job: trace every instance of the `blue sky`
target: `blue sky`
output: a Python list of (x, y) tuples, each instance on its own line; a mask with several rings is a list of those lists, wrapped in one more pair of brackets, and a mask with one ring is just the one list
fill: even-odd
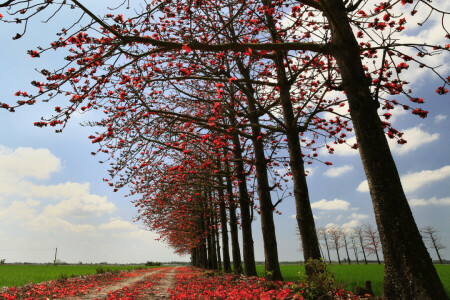
[[(96, 117), (92, 115), (75, 117), (62, 134), (57, 134), (50, 128), (41, 129), (33, 126), (33, 122), (39, 121), (41, 116), (48, 116), (57, 102), (48, 104), (40, 103), (32, 107), (24, 107), (13, 114), (0, 110), (0, 258), (6, 258), (7, 262), (18, 261), (47, 262), (53, 260), (54, 248), (58, 247), (59, 259), (70, 262), (143, 262), (149, 260), (188, 260), (188, 257), (179, 257), (163, 244), (154, 239), (158, 237), (132, 221), (136, 209), (124, 196), (126, 191), (113, 192), (101, 179), (106, 176), (106, 167), (97, 163), (98, 159), (89, 154), (97, 148), (87, 138), (93, 129), (78, 126), (84, 120)], [(448, 96), (438, 96), (434, 91), (438, 85), (434, 78), (422, 70), (412, 71), (410, 76), (418, 95), (426, 100), (423, 109), (430, 111), (428, 118), (422, 119), (400, 110), (393, 113), (395, 127), (404, 133), (408, 143), (401, 147), (393, 143), (393, 154), (418, 226), (430, 225), (439, 229), (443, 244), (449, 247), (441, 252), (443, 258), (450, 259), (450, 186), (450, 133), (450, 105)], [(368, 222), (374, 223), (373, 211), (369, 194), (364, 184), (365, 177), (357, 151), (336, 147), (335, 154), (328, 158), (324, 153), (323, 159), (333, 161), (333, 167), (314, 163), (311, 167), (308, 181), (311, 199), (317, 227), (324, 227), (333, 224), (349, 227)], [(16, 90), (33, 90), (29, 82), (41, 76), (33, 69), (58, 67), (62, 54), (46, 52), (40, 59), (31, 59), (25, 51), (49, 44), (54, 38), (54, 31), (60, 28), (63, 20), (75, 16), (66, 13), (47, 25), (33, 19), (25, 36), (16, 42), (11, 39), (20, 28), (0, 23), (0, 80), (2, 87), (0, 95), (1, 102), (13, 102)], [(296, 234), (293, 201), (287, 198), (279, 207), (283, 214), (275, 217), (280, 260), (300, 260), (302, 255), (299, 251), (299, 240)], [(256, 260), (264, 260), (258, 217), (254, 225)], [(440, 61), (446, 77), (449, 69), (442, 56)], [(405, 32), (412, 38), (422, 38), (411, 32)], [(55, 101), (65, 101), (60, 97)], [(428, 34), (434, 30), (432, 25)]]

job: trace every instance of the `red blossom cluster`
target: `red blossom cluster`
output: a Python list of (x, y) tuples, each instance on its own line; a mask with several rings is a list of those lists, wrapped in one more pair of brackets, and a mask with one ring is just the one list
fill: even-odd
[(29, 300), (36, 299), (60, 299), (77, 296), (85, 295), (95, 290), (100, 290), (110, 285), (113, 285), (127, 278), (137, 277), (148, 270), (138, 270), (130, 272), (113, 272), (97, 275), (90, 275), (62, 280), (51, 281), (37, 284), (31, 284), (20, 287), (12, 287), (0, 294), (0, 299), (5, 299), (9, 300), (18, 299), (25, 299)]

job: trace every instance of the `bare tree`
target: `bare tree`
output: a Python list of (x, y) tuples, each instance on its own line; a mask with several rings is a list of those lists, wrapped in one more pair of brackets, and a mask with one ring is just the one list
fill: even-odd
[(356, 236), (359, 242), (361, 248), (365, 263), (365, 264), (369, 263), (367, 261), (364, 244), (364, 229), (362, 226), (358, 226), (354, 228), (355, 232), (355, 236)]
[(350, 237), (351, 246), (354, 252), (355, 258), (358, 265), (359, 263), (358, 250), (357, 243), (357, 239), (358, 237), (354, 229), (352, 229), (351, 233), (349, 237)]
[(369, 224), (364, 224), (364, 236), (365, 242), (364, 246), (366, 250), (367, 250), (369, 254), (375, 254), (377, 259), (378, 264), (381, 264), (379, 257), (378, 251), (381, 247), (380, 239), (377, 231), (372, 224), (368, 223)]
[(431, 226), (422, 226), (420, 230), (422, 236), (424, 241), (428, 248), (433, 249), (435, 249), (436, 253), (441, 264), (443, 264), (439, 251), (446, 248), (446, 246), (441, 243), (441, 239), (438, 235), (438, 230)]
[(318, 238), (324, 240), (327, 251), (329, 264), (331, 264), (331, 260), (330, 253), (329, 249), (330, 249), (328, 242), (328, 234), (326, 229), (322, 227), (320, 228), (318, 228), (317, 232)]
[(351, 235), (351, 229), (349, 228), (344, 228), (340, 231), (342, 232), (341, 238), (343, 242), (344, 247), (346, 251), (347, 256), (348, 264), (351, 264), (351, 260), (349, 255), (348, 246), (348, 242), (347, 238)]
[(333, 225), (327, 229), (327, 231), (328, 235), (331, 240), (331, 248), (336, 250), (338, 261), (339, 264), (341, 264), (340, 256), (339, 253), (339, 249), (342, 248), (342, 240), (341, 242), (342, 231), (338, 226), (334, 225)]

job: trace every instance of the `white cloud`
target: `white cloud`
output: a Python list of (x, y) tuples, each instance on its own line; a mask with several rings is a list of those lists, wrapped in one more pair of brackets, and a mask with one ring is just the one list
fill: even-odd
[(311, 207), (316, 209), (325, 210), (348, 210), (349, 208), (350, 203), (346, 201), (338, 199), (336, 199), (328, 201), (326, 199), (322, 199), (322, 200), (315, 202), (311, 203)]
[(403, 137), (408, 142), (402, 145), (398, 144), (396, 139), (388, 139), (389, 145), (392, 152), (399, 155), (403, 155), (408, 153), (428, 143), (438, 140), (440, 135), (437, 133), (431, 134), (421, 129), (423, 126), (423, 124), (419, 124), (421, 125), (411, 128), (407, 129), (403, 131), (401, 130), (404, 134)]
[(89, 217), (94, 215), (99, 217), (105, 214), (111, 214), (116, 210), (116, 206), (112, 203), (107, 201), (107, 198), (92, 194), (86, 193), (86, 194), (61, 201), (55, 205), (49, 205), (44, 209), (44, 214), (50, 217), (55, 216), (63, 216), (80, 218), (84, 218)]
[(361, 214), (353, 213), (348, 217), (348, 219), (357, 220), (363, 220), (369, 218), (369, 215), (365, 214)]
[(122, 220), (119, 218), (111, 218), (109, 222), (107, 223), (100, 224), (98, 228), (104, 230), (135, 230), (138, 228), (133, 223), (126, 221)]
[(60, 159), (56, 157), (47, 149), (36, 149), (25, 147), (20, 147), (13, 150), (4, 146), (0, 146), (0, 179), (9, 179), (9, 181), (13, 179), (20, 179), (28, 177), (38, 179), (48, 179), (51, 173), (58, 171), (61, 167), (61, 163)]
[(327, 169), (328, 170), (324, 172), (324, 175), (330, 177), (338, 177), (346, 173), (347, 173), (353, 169), (353, 166), (349, 165), (343, 165), (345, 166), (338, 167), (334, 167)]
[[(425, 186), (429, 185), (433, 183), (450, 177), (450, 165), (434, 170), (424, 170), (420, 172), (411, 173), (401, 176), (401, 180), (403, 188), (406, 193), (410, 193), (420, 189)], [(357, 187), (357, 191), (362, 192), (369, 192), (367, 180), (365, 180)]]
[(350, 221), (351, 222), (345, 223), (341, 226), (345, 229), (348, 229), (353, 228), (360, 225), (361, 223), (357, 220), (352, 220)]
[(433, 122), (438, 123), (442, 121), (447, 119), (447, 116), (446, 115), (438, 114), (437, 116), (436, 114), (435, 121)]
[(365, 214), (361, 214), (353, 213), (351, 215), (346, 218), (351, 220), (350, 221), (342, 225), (343, 228), (347, 228), (348, 229), (353, 228), (361, 224), (360, 220), (361, 221), (366, 219), (369, 218), (369, 215)]
[(427, 199), (413, 199), (409, 201), (409, 203), (412, 207), (419, 206), (446, 206), (450, 205), (450, 197), (443, 198), (439, 198), (433, 197), (432, 198), (425, 200)]

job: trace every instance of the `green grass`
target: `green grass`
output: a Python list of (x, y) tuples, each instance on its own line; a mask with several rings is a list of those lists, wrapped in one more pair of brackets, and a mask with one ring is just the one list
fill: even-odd
[[(371, 280), (373, 290), (376, 296), (381, 296), (382, 292), (384, 269), (384, 265), (372, 264), (364, 265), (351, 264), (353, 265), (335, 265), (327, 266), (328, 269), (338, 283), (343, 284), (343, 287), (352, 291), (355, 286), (364, 286), (365, 281)], [(284, 281), (300, 281), (300, 276), (299, 271), (303, 276), (305, 273), (304, 265), (282, 265), (281, 269)], [(450, 294), (450, 265), (435, 265), (437, 271), (447, 293)], [(256, 265), (258, 276), (264, 276), (264, 265)]]
[(29, 283), (37, 283), (57, 279), (62, 275), (69, 277), (74, 276), (84, 275), (97, 273), (97, 268), (102, 268), (106, 270), (127, 270), (139, 268), (148, 268), (150, 267), (138, 266), (134, 266), (96, 265), (61, 265), (57, 266), (51, 265), (0, 265), (0, 287), (5, 286), (20, 286)]

